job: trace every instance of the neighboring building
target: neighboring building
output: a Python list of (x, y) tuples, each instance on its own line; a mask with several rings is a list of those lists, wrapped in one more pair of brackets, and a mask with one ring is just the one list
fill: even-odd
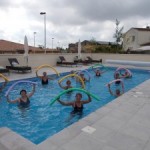
[(73, 44), (75, 43), (70, 43), (68, 47), (69, 47), (68, 50), (68, 51), (72, 53), (76, 53), (78, 48), (78, 43)]
[(146, 45), (146, 46), (150, 45), (150, 27), (145, 27), (147, 28), (132, 28), (125, 33), (123, 37), (123, 50), (126, 51), (130, 51), (135, 50), (141, 47), (142, 46)]
[[(24, 44), (17, 43), (9, 41), (4, 40), (0, 40), (0, 54), (10, 53), (13, 54), (23, 54), (24, 52)], [(29, 46), (29, 53), (44, 53), (45, 51), (45, 49), (41, 49), (43, 48)], [(52, 52), (52, 50), (47, 48), (46, 51), (46, 53), (56, 52), (56, 53), (60, 51), (57, 50), (53, 50)]]
[[(106, 46), (111, 45), (115, 45), (115, 43), (113, 42), (99, 41), (91, 41), (85, 40), (81, 42), (81, 47), (82, 47), (81, 51), (84, 52), (90, 52), (85, 48), (86, 46), (99, 45)], [(70, 48), (68, 48), (69, 52), (76, 53), (78, 52), (78, 41), (77, 43), (73, 43), (69, 44), (69, 46), (68, 47)]]

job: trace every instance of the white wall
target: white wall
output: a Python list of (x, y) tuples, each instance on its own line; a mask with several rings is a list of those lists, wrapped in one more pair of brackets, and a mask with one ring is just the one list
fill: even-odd
[[(136, 49), (138, 46), (138, 31), (134, 29), (129, 30), (127, 33), (126, 33), (124, 38), (123, 39), (123, 49), (126, 51), (129, 49), (127, 48), (132, 49)], [(135, 41), (132, 41), (132, 37), (135, 36)], [(129, 39), (128, 41), (126, 40)]]
[[(40, 65), (45, 64), (49, 64), (53, 66), (55, 66), (58, 58), (61, 55), (63, 55), (66, 59), (68, 61), (73, 61), (75, 56), (77, 56), (77, 54), (75, 53), (73, 54), (69, 53), (65, 53), (67, 54), (30, 54), (29, 57), (29, 64), (27, 64), (33, 68), (34, 68)], [(94, 59), (103, 59), (103, 62), (104, 64), (106, 59), (121, 60), (125, 60), (146, 61), (150, 62), (150, 55), (146, 54), (114, 54), (96, 53), (84, 53), (86, 54), (82, 54), (82, 58), (86, 58), (86, 56), (90, 56)], [(25, 60), (23, 56), (24, 55), (14, 54), (9, 54), (11, 55), (5, 54), (1, 54), (0, 57), (0, 66), (4, 66), (10, 65), (8, 61), (8, 58), (17, 58), (21, 66), (22, 65), (26, 65)]]
[[(150, 42), (150, 32), (148, 31), (139, 31), (135, 29), (130, 29), (125, 35), (123, 39), (123, 48), (125, 51), (129, 48), (135, 50), (141, 46), (139, 45)], [(132, 36), (135, 36), (135, 41), (132, 41)], [(128, 41), (127, 43), (127, 39), (131, 39)]]
[(138, 34), (138, 44), (141, 45), (141, 44), (150, 42), (150, 32), (142, 31), (141, 30)]

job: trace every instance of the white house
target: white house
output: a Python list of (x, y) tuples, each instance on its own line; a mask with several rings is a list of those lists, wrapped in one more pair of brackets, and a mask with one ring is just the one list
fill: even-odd
[(132, 50), (130, 51), (135, 50), (141, 47), (142, 46), (146, 45), (150, 45), (150, 27), (145, 27), (147, 28), (132, 28), (125, 33), (123, 37), (123, 47), (124, 51), (130, 50)]

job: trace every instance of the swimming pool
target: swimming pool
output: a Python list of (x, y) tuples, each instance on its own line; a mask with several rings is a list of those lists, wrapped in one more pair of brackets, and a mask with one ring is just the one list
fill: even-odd
[[(21, 110), (13, 104), (8, 105), (5, 98), (3, 97), (5, 91), (1, 94), (2, 98), (0, 102), (0, 127), (6, 126), (10, 128), (36, 144), (38, 144), (43, 141), (47, 138), (58, 132), (79, 119), (79, 116), (77, 116), (68, 122), (66, 121), (69, 116), (69, 114), (72, 110), (72, 108), (63, 106), (56, 102), (52, 107), (49, 106), (50, 100), (55, 96), (62, 90), (57, 83), (57, 79), (53, 81), (46, 87), (42, 87), (40, 84), (40, 80), (36, 78), (29, 79), (38, 82), (38, 85), (36, 89), (36, 93), (34, 95), (31, 99), (31, 106), (27, 109)], [(92, 78), (91, 82), (86, 84), (87, 90), (96, 95), (102, 100), (98, 102), (94, 100), (88, 104), (84, 108), (84, 112), (83, 117), (101, 107), (115, 98), (109, 94), (108, 90), (105, 85), (107, 83), (113, 79), (113, 75), (115, 68), (109, 68), (109, 70), (100, 77), (95, 77), (93, 72), (90, 71)], [(146, 80), (150, 77), (148, 71), (140, 70), (132, 70), (134, 78), (129, 79), (125, 79), (124, 83), (125, 85), (125, 91), (127, 91)], [(19, 92), (22, 87), (21, 85), (18, 85), (11, 94), (11, 98), (19, 97)], [(64, 96), (63, 98), (70, 99), (74, 99), (75, 94), (73, 94)], [(32, 88), (27, 85), (25, 87), (29, 90)], [(12, 81), (5, 89), (13, 83)], [(63, 76), (69, 73), (63, 73), (62, 76)], [(77, 83), (73, 82), (74, 86)], [(86, 98), (85, 94), (83, 98)]]

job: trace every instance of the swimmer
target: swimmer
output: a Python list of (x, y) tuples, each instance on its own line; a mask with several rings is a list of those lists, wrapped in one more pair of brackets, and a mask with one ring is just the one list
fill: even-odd
[(117, 90), (116, 88), (115, 93), (113, 93), (110, 87), (110, 84), (108, 84), (108, 87), (110, 94), (116, 97), (117, 97), (121, 96), (124, 92), (124, 89), (122, 85), (122, 94), (121, 92), (118, 88)]
[[(114, 76), (115, 79), (120, 79), (121, 78), (119, 72), (116, 72)], [(121, 83), (122, 82), (118, 80), (118, 81), (115, 82), (116, 85), (117, 83), (117, 85)]]
[(71, 81), (69, 80), (66, 81), (66, 86), (62, 86), (62, 85), (59, 81), (59, 86), (64, 89), (66, 90), (70, 88), (72, 88), (71, 83)]
[(42, 85), (46, 85), (50, 82), (48, 82), (49, 79), (52, 80), (54, 79), (50, 77), (48, 77), (46, 72), (43, 72), (43, 76), (38, 76), (37, 72), (36, 71), (36, 76), (40, 78), (41, 80)]
[(80, 75), (81, 79), (85, 82), (89, 82), (90, 80), (90, 76), (88, 80), (84, 75), (84, 73), (80, 73)]
[(122, 77), (127, 78), (129, 78), (133, 76), (127, 71), (126, 70), (124, 74), (122, 74)]
[(29, 99), (35, 92), (35, 85), (34, 83), (32, 91), (30, 91), (32, 92), (27, 94), (27, 91), (23, 89), (20, 91), (20, 93), (21, 97), (14, 100), (10, 100), (8, 95), (7, 98), (7, 102), (10, 103), (18, 103), (18, 106), (23, 107), (28, 107), (30, 104), (30, 100)]
[(105, 72), (107, 71), (102, 71), (98, 69), (95, 70), (93, 67), (93, 71), (94, 71), (96, 76), (99, 77)]
[(81, 115), (83, 111), (83, 105), (91, 102), (91, 98), (89, 94), (88, 97), (88, 99), (86, 100), (81, 100), (82, 98), (82, 94), (81, 93), (77, 93), (75, 97), (75, 100), (70, 102), (65, 102), (60, 100), (60, 99), (59, 97), (57, 101), (61, 104), (65, 106), (72, 106), (73, 107), (73, 111), (71, 113), (72, 115), (77, 114)]

